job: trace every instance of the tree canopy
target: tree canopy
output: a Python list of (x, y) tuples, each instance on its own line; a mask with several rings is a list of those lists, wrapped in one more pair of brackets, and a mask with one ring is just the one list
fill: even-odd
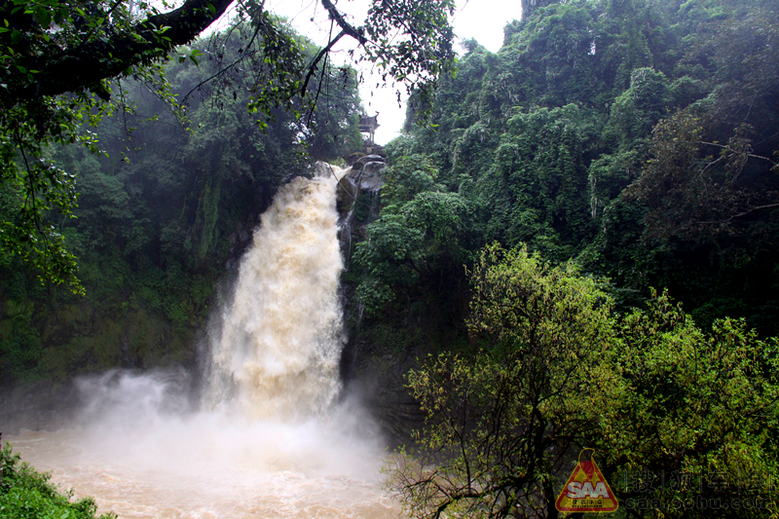
[(425, 414), (425, 423), (417, 433), (420, 449), (400, 455), (391, 470), (393, 486), (413, 518), (559, 517), (555, 502), (582, 448), (595, 449), (598, 463), (628, 515), (639, 517), (705, 517), (738, 498), (753, 505), (728, 509), (729, 517), (763, 517), (777, 506), (771, 483), (777, 460), (777, 428), (779, 393), (776, 341), (762, 342), (740, 322), (727, 319), (715, 323), (710, 333), (702, 332), (666, 294), (657, 294), (645, 307), (621, 316), (614, 312), (613, 301), (594, 278), (583, 276), (571, 262), (554, 267), (523, 248), (508, 250), (495, 245), (485, 248), (470, 277), (474, 290), (469, 327), (477, 351), (472, 355), (441, 353), (409, 373), (408, 381)]

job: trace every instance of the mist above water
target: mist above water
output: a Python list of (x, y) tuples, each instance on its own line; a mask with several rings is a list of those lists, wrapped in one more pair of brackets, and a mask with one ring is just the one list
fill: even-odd
[(25, 459), (41, 470), (51, 471), (55, 482), (66, 488), (73, 487), (77, 496), (93, 495), (101, 512), (114, 511), (122, 517), (174, 518), (243, 517), (352, 517), (369, 518), (398, 517), (397, 505), (382, 494), (380, 471), (384, 449), (370, 420), (349, 397), (339, 398), (338, 362), (343, 341), (338, 281), (342, 265), (336, 234), (335, 177), (328, 173), (313, 180), (298, 178), (281, 189), (255, 232), (253, 248), (243, 257), (234, 296), (217, 317), (211, 334), (202, 402), (192, 402), (190, 374), (180, 371), (137, 373), (114, 371), (77, 382), (86, 403), (74, 427), (53, 433), (24, 431), (10, 440)]

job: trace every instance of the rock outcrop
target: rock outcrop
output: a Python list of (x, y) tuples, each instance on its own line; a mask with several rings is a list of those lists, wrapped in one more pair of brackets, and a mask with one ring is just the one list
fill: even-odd
[[(368, 205), (372, 206), (377, 197), (378, 193), (384, 184), (383, 175), (386, 164), (384, 158), (379, 155), (365, 155), (356, 160), (349, 171), (339, 179), (336, 197), (337, 208), (339, 215), (339, 239), (344, 257), (347, 264), (351, 253), (352, 236), (355, 230), (355, 212), (358, 200), (368, 195), (372, 200)], [(364, 226), (367, 222), (363, 222), (356, 227)]]
[(347, 174), (340, 179), (337, 190), (337, 205), (340, 217), (343, 223), (353, 212), (354, 204), (362, 191), (374, 192), (379, 191), (384, 184), (383, 173), (386, 165), (383, 157), (376, 155), (365, 155), (357, 160)]

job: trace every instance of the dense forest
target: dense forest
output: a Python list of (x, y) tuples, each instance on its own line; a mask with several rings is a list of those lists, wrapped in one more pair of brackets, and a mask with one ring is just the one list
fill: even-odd
[[(767, 485), (743, 485), (743, 473), (769, 480), (777, 464), (777, 365), (779, 193), (779, 47), (779, 9), (774, 1), (527, 1), (523, 19), (506, 26), (503, 47), (495, 54), (468, 40), (454, 76), (443, 78), (433, 100), (419, 99), (408, 113), (406, 134), (385, 147), (389, 162), (379, 217), (366, 226), (366, 239), (357, 245), (347, 277), (356, 286), (350, 314), (359, 332), (351, 345), (357, 353), (381, 346), (393, 361), (381, 360), (377, 403), (394, 422), (425, 423), (412, 437), (421, 445), (416, 466), (403, 457), (393, 472), (395, 486), (414, 517), (558, 517), (555, 500), (580, 449), (593, 447), (631, 517), (765, 517), (772, 505)], [(421, 408), (399, 404), (398, 392), (386, 391), (397, 378), (406, 383)], [(752, 508), (726, 511), (716, 505), (739, 495), (751, 497)]]
[[(433, 93), (421, 89), (411, 97), (404, 134), (383, 148), (387, 166), (380, 194), (355, 201), (356, 222), (342, 279), (348, 340), (340, 367), (347, 387), (358, 388), (396, 443), (407, 443), (409, 457), (389, 472), (409, 512), (420, 517), (557, 517), (555, 498), (581, 448), (598, 448), (598, 464), (634, 517), (724, 517), (715, 507), (684, 507), (696, 499), (751, 498), (753, 505), (726, 516), (763, 517), (776, 500), (768, 491), (779, 464), (779, 83), (779, 9), (775, 0), (537, 0), (523, 2), (523, 17), (505, 27), (503, 48), (493, 54), (472, 40), (463, 42), (456, 70), (442, 74)], [(127, 78), (113, 86), (117, 114), (96, 127), (101, 154), (76, 146), (50, 146), (46, 157), (73, 175), (80, 196), (74, 219), (51, 213), (77, 262), (84, 295), (40, 282), (37, 271), (16, 254), (0, 254), (0, 384), (6, 387), (55, 382), (114, 367), (135, 369), (182, 365), (196, 372), (201, 340), (258, 222), (279, 187), (320, 159), (345, 164), (366, 151), (357, 127), (361, 109), (355, 70), (323, 66), (309, 86), (316, 108), (295, 101), (272, 110), (261, 125), (250, 111), (252, 76), (236, 71), (207, 82), (244, 47), (217, 47), (203, 39), (164, 67), (171, 90), (149, 77)], [(0, 191), (0, 219), (13, 220), (18, 191)], [(739, 483), (744, 472), (761, 481), (747, 488)], [(187, 101), (184, 112), (169, 100)], [(307, 57), (318, 52), (307, 42)]]
[[(357, 289), (370, 312), (395, 300), (394, 310), (414, 315), (414, 303), (430, 297), (447, 302), (450, 319), (460, 323), (467, 306), (457, 304), (465, 286), (463, 264), (469, 264), (480, 247), (495, 240), (510, 248), (523, 242), (553, 263), (573, 259), (585, 272), (608, 279), (617, 300), (628, 308), (647, 298), (650, 288), (667, 289), (704, 328), (720, 316), (742, 317), (765, 337), (777, 333), (777, 172), (779, 79), (776, 74), (776, 7), (773, 2), (648, 2), (614, 0), (606, 2), (540, 2), (523, 19), (506, 27), (503, 49), (494, 55), (470, 40), (454, 77), (445, 77), (431, 106), (430, 125), (418, 127), (410, 110), (406, 136), (388, 145), (390, 186), (382, 193), (383, 213), (370, 229), (383, 240), (357, 250), (356, 262), (372, 273)], [(391, 249), (398, 241), (408, 244), (404, 254)]]
[[(765, 484), (743, 484), (746, 473), (768, 482), (777, 464), (777, 372), (779, 161), (779, 10), (775, 1), (527, 1), (523, 19), (506, 26), (503, 47), (495, 55), (469, 40), (454, 77), (444, 77), (433, 101), (417, 100), (417, 107), (431, 114), (426, 126), (408, 111), (407, 135), (386, 146), (390, 164), (380, 217), (367, 226), (368, 237), (354, 253), (357, 300), (364, 306), (363, 330), (375, 342), (391, 335), (401, 355), (433, 353), (420, 367), (410, 362), (406, 382), (421, 406), (424, 424), (414, 437), (421, 445), (415, 465), (400, 457), (392, 481), (415, 517), (558, 517), (557, 496), (582, 448), (593, 447), (630, 517), (766, 517), (776, 510)], [(736, 495), (752, 500), (739, 510), (726, 508)]]

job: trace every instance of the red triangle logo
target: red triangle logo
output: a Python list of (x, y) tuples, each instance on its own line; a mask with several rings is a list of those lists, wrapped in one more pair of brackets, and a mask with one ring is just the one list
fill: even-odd
[(555, 503), (557, 510), (563, 512), (615, 512), (618, 508), (618, 502), (613, 492), (593, 459), (582, 462), (578, 462)]

